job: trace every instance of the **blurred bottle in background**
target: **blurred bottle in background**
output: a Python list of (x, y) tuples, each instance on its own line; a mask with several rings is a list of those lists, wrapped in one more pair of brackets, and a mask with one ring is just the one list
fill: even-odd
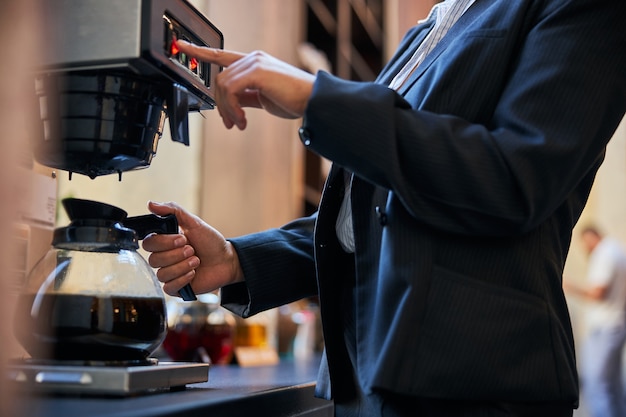
[(305, 299), (279, 307), (278, 342), (279, 355), (283, 358), (292, 358), (298, 360), (306, 360), (310, 359), (316, 355), (320, 355), (323, 350), (324, 345), (319, 308), (318, 304), (312, 300)]
[(211, 293), (199, 295), (197, 301), (189, 302), (176, 300), (168, 303), (168, 312), (169, 318), (168, 331), (162, 346), (169, 357), (176, 361), (201, 362), (215, 364), (226, 364), (231, 362), (233, 353), (233, 346), (235, 334), (235, 319), (232, 314), (219, 305), (219, 295)]

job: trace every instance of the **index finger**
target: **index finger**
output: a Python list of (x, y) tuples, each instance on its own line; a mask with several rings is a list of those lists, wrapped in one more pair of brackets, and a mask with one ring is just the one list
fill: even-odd
[(183, 40), (177, 40), (176, 43), (181, 51), (202, 61), (218, 65), (223, 67), (227, 67), (245, 56), (245, 54), (211, 47), (199, 46)]
[(183, 234), (152, 234), (147, 236), (142, 242), (142, 248), (149, 252), (163, 252), (183, 247), (189, 242)]

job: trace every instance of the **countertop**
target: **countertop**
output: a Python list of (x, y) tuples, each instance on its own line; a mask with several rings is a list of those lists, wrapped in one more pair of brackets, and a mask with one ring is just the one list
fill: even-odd
[(130, 397), (73, 396), (44, 394), (20, 393), (16, 399), (19, 406), (16, 416), (51, 417), (121, 417), (226, 416), (230, 417), (247, 416), (269, 416), (273, 417), (290, 416), (319, 416), (332, 417), (333, 413), (332, 402), (314, 398), (314, 382), (316, 378), (319, 361), (319, 356), (311, 360), (281, 360), (279, 364), (271, 366), (243, 367), (235, 365), (217, 365), (209, 367), (209, 382), (188, 385), (186, 389), (181, 391), (162, 391), (143, 394)]

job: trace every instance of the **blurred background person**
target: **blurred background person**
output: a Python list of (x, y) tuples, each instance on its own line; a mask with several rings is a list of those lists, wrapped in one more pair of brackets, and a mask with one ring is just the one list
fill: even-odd
[(581, 230), (580, 235), (584, 248), (589, 255), (589, 260), (586, 286), (580, 286), (564, 280), (564, 288), (571, 293), (583, 297), (590, 302), (587, 320), (589, 331), (580, 352), (581, 387), (583, 399), (592, 417), (626, 417), (626, 397), (623, 384), (623, 353), (626, 342), (626, 252), (618, 240), (604, 235), (595, 226), (589, 226)]

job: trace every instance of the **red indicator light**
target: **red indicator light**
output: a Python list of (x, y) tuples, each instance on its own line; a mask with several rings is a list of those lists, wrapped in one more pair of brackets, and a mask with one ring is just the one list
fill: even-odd
[(178, 55), (178, 54), (180, 51), (175, 38), (172, 41), (171, 45), (170, 50), (171, 55)]
[(198, 63), (197, 59), (192, 57), (190, 60), (190, 68), (192, 71), (196, 71), (198, 67)]

